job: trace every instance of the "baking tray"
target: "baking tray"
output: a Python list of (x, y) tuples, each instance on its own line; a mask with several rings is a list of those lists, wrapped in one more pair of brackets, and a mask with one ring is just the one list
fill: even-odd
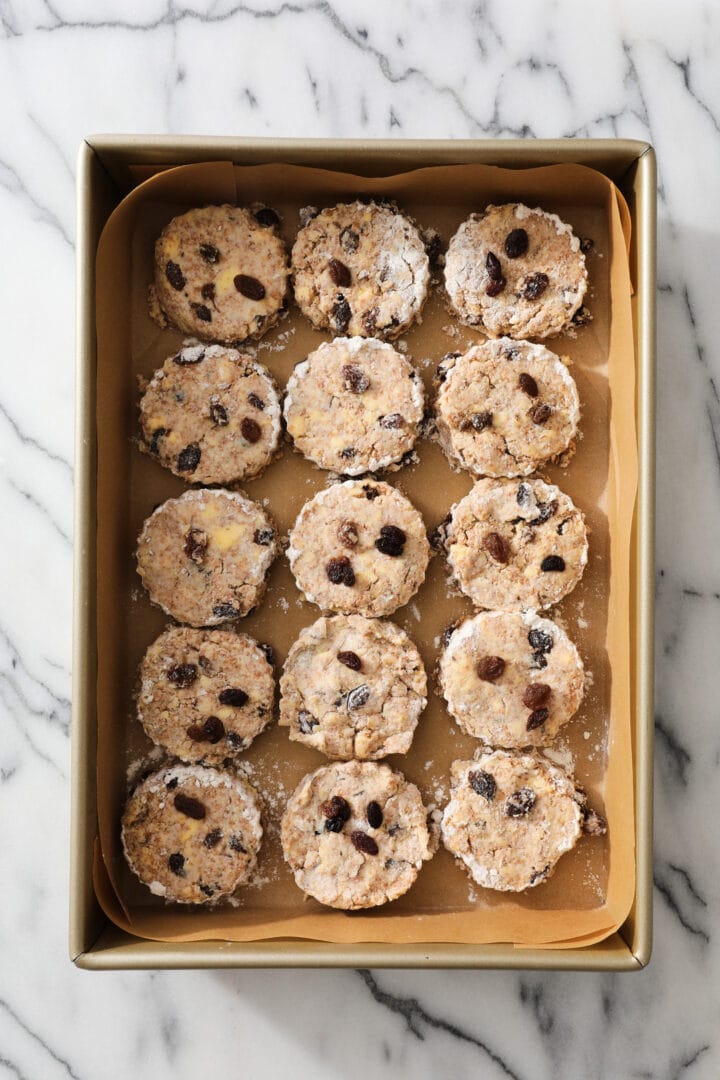
[[(77, 464), (74, 663), (71, 907), (70, 951), (74, 962), (85, 968), (244, 966), (506, 967), (633, 970), (646, 965), (650, 955), (652, 884), (651, 880), (653, 483), (655, 232), (655, 163), (652, 148), (641, 142), (619, 140), (366, 142), (97, 136), (84, 141), (80, 151), (78, 177), (78, 324), (76, 460)], [(97, 470), (95, 448), (95, 253), (100, 232), (110, 213), (134, 185), (129, 165), (167, 166), (228, 159), (238, 165), (283, 162), (380, 176), (429, 165), (476, 163), (522, 168), (573, 161), (597, 169), (616, 183), (629, 203), (633, 227), (631, 255), (636, 370), (639, 485), (634, 524), (631, 597), (632, 683), (631, 717), (633, 730), (636, 813), (636, 892), (633, 910), (619, 931), (600, 944), (580, 949), (533, 949), (504, 945), (387, 945), (372, 943), (341, 945), (287, 939), (253, 943), (210, 942), (177, 944), (140, 940), (113, 927), (102, 913), (93, 894), (91, 867), (96, 824), (95, 759), (96, 728), (95, 553)]]

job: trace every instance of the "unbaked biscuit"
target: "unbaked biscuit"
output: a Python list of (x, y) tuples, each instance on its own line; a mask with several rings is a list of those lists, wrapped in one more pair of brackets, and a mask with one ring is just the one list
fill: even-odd
[(282, 819), (281, 838), (284, 856), (293, 872), (299, 888), (325, 905), (348, 910), (374, 907), (401, 896), (412, 886), (423, 862), (431, 857), (433, 852), (426, 811), (418, 788), (385, 764), (351, 761), (323, 767), (304, 777), (291, 797)]
[(290, 545), (287, 553), (297, 585), (309, 601), (324, 610), (347, 614), (357, 613), (372, 617), (389, 615), (409, 601), (424, 579), (430, 555), (430, 550), (422, 517), (405, 496), (385, 482), (350, 480), (322, 490), (303, 507), (290, 534)]
[(516, 203), (487, 207), (484, 212), (473, 214), (462, 223), (450, 242), (445, 262), (445, 284), (452, 309), (465, 324), (481, 328), (491, 337), (506, 335), (513, 338), (542, 338), (561, 333), (569, 327), (585, 296), (588, 278), (584, 255), (570, 226), (561, 221), (557, 215)]
[(438, 442), (451, 461), (479, 476), (510, 477), (527, 475), (550, 461), (567, 460), (574, 449), (580, 410), (576, 385), (566, 366), (558, 356), (541, 345), (501, 338), (471, 348), (463, 354), (450, 354), (439, 366), (437, 376), (439, 387), (435, 405), (435, 423)]
[(154, 293), (150, 296), (151, 311), (156, 301), (167, 320), (183, 332), (208, 340), (230, 344), (262, 336), (279, 318), (286, 305), (289, 276), (287, 253), (276, 226), (280, 219), (268, 208), (256, 211), (229, 205), (193, 209), (172, 219), (165, 227), (155, 245)]
[(398, 462), (414, 447), (424, 410), (424, 394), (421, 380), (410, 362), (388, 344), (372, 339), (356, 337), (336, 339), (322, 344), (295, 368), (288, 381), (284, 409), (286, 426), (297, 450), (321, 468), (352, 476), (378, 471)]
[(303, 630), (289, 652), (280, 682), (281, 695), (279, 725), (289, 728), (290, 738), (306, 744), (336, 759), (375, 759), (409, 750), (418, 719), (427, 702), (427, 679), (419, 653), (404, 631), (391, 622), (354, 615), (322, 617)]
[(197, 627), (217, 625), (244, 616), (259, 603), (265, 590), (267, 573), (277, 551), (275, 526), (264, 508), (240, 493), (221, 490), (196, 489), (162, 503), (145, 522), (138, 541), (137, 569), (151, 600), (177, 620)]
[(137, 699), (138, 717), (150, 739), (181, 760), (217, 764), (242, 752), (271, 721), (275, 691), (275, 681), (267, 649), (246, 635), (224, 630), (206, 630), (170, 627), (153, 642), (146, 652), (140, 667), (140, 684)]
[(424, 244), (415, 225), (392, 206), (357, 201), (324, 209), (300, 229), (292, 251), (294, 296), (303, 314), (318, 328), (352, 336), (395, 338), (418, 320), (428, 293), (430, 279), (429, 262)]
[(274, 380), (263, 365), (233, 349), (188, 342), (155, 372), (140, 402), (140, 427), (144, 446), (160, 463), (185, 480), (202, 484), (228, 484), (249, 479), (260, 474), (277, 453), (281, 430), (280, 404)]
[(584, 690), (584, 669), (577, 648), (557, 624), (532, 612), (481, 612), (463, 622), (452, 631), (439, 663), (439, 681), (450, 713), (467, 734), (495, 747), (516, 747), (544, 745), (552, 741), (562, 726), (572, 718), (582, 701)]
[(146, 778), (129, 797), (122, 819), (122, 843), (128, 866), (154, 895), (182, 904), (208, 904), (230, 896), (239, 886), (248, 882), (255, 869), (262, 836), (260, 807), (254, 788), (233, 773), (194, 765), (177, 765), (162, 769)]

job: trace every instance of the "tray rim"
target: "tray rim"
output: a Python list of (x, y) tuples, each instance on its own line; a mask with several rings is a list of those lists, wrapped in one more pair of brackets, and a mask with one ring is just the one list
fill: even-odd
[[(654, 575), (656, 163), (653, 147), (645, 141), (621, 139), (494, 140), (426, 140), (292, 139), (138, 135), (94, 135), (84, 139), (78, 152), (75, 441), (72, 745), (71, 751), (70, 956), (75, 965), (86, 970), (227, 967), (343, 967), (640, 970), (649, 962), (652, 944), (652, 800)], [(95, 663), (94, 617), (96, 452), (95, 443), (95, 250), (104, 219), (100, 204), (131, 186), (128, 162), (163, 166), (223, 158), (242, 164), (284, 160), (331, 168), (343, 157), (346, 168), (378, 175), (431, 165), (474, 161), (520, 168), (572, 161), (596, 168), (620, 183), (630, 184), (633, 231), (632, 267), (636, 285), (634, 322), (637, 378), (638, 490), (634, 521), (633, 600), (633, 716), (636, 834), (636, 893), (632, 911), (619, 931), (597, 945), (564, 949), (533, 949), (504, 944), (475, 945), (362, 943), (338, 945), (293, 939), (244, 943), (211, 942), (176, 943), (144, 941), (113, 927), (100, 910), (92, 888), (91, 861), (95, 830)]]

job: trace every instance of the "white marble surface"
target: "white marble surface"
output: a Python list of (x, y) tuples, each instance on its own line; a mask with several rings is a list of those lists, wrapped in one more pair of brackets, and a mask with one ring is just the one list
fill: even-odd
[[(442, 0), (316, 0), (214, 0), (0, 0), (0, 239), (4, 337), (0, 399), (3, 583), (0, 589), (0, 870), (0, 1076), (47, 1079), (180, 1076), (311, 1077), (670, 1078), (720, 1077), (720, 910), (718, 836), (720, 773), (719, 694), (713, 683), (720, 627), (720, 350), (719, 192), (720, 162), (720, 8), (708, 0), (593, 4)], [(650, 969), (638, 975), (469, 973), (241, 972), (90, 974), (74, 970), (66, 957), (71, 586), (75, 153), (82, 136), (97, 131), (329, 136), (626, 136), (651, 139), (660, 155), (659, 433), (655, 953)]]

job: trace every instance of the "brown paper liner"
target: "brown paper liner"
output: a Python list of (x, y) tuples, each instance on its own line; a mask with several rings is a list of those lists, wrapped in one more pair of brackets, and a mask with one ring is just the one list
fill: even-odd
[[(98, 900), (110, 920), (134, 936), (164, 941), (302, 939), (336, 942), (512, 943), (542, 947), (578, 947), (609, 937), (625, 920), (634, 896), (634, 826), (630, 688), (629, 593), (630, 543), (637, 475), (634, 399), (635, 371), (628, 260), (629, 213), (622, 197), (607, 177), (576, 164), (517, 171), (477, 165), (425, 168), (386, 178), (369, 178), (283, 165), (234, 167), (229, 163), (209, 163), (160, 171), (135, 169), (139, 185), (120, 204), (104, 228), (97, 255), (98, 397), (98, 838), (93, 876)], [(554, 211), (595, 244), (589, 257), (591, 325), (545, 344), (570, 359), (584, 409), (577, 452), (568, 467), (544, 470), (584, 511), (591, 531), (589, 563), (582, 584), (550, 613), (577, 642), (591, 677), (583, 707), (555, 742), (555, 748), (574, 757), (576, 777), (610, 823), (607, 838), (582, 838), (548, 882), (521, 895), (497, 893), (476, 887), (443, 848), (423, 867), (413, 888), (402, 898), (377, 910), (349, 915), (305, 899), (282, 860), (277, 827), (286, 799), (303, 775), (324, 763), (322, 755), (292, 742), (275, 723), (246, 752), (246, 766), (265, 803), (266, 834), (256, 883), (239, 891), (236, 903), (209, 910), (166, 905), (137, 882), (124, 864), (119, 835), (129, 766), (146, 756), (151, 748), (133, 714), (136, 667), (145, 649), (169, 620), (147, 600), (134, 570), (133, 550), (142, 521), (160, 501), (183, 492), (185, 485), (134, 447), (139, 374), (146, 377), (179, 347), (181, 334), (158, 330), (147, 315), (146, 292), (152, 277), (153, 240), (174, 214), (203, 203), (265, 201), (283, 213), (285, 238), (294, 241), (300, 206), (329, 204), (361, 193), (392, 197), (423, 226), (437, 227), (445, 243), (467, 215), (491, 202), (520, 201)], [(409, 754), (389, 759), (422, 789), (426, 803), (445, 804), (451, 761), (472, 756), (478, 744), (458, 731), (433, 688)], [(417, 596), (393, 617), (418, 644), (430, 675), (437, 661), (440, 634), (450, 621), (473, 612), (469, 600), (449, 592), (441, 557), (436, 557)], [(283, 556), (272, 569), (266, 599), (238, 628), (274, 645), (280, 665), (301, 628), (315, 620), (319, 611), (301, 599)], [(422, 442), (417, 461), (388, 478), (414, 502), (432, 529), (471, 487), (471, 477), (451, 469), (436, 445)], [(244, 488), (252, 498), (266, 499), (282, 533), (287, 531), (303, 503), (326, 484), (327, 477), (286, 447), (282, 458)], [(403, 337), (428, 387), (437, 362), (447, 351), (465, 348), (482, 337), (447, 315), (439, 284), (426, 305), (422, 323)], [(293, 307), (288, 318), (264, 338), (257, 353), (283, 387), (293, 366), (327, 336), (313, 330)]]

